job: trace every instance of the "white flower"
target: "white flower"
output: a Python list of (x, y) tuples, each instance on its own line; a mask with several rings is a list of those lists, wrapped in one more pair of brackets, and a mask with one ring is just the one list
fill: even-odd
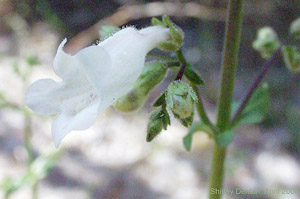
[(25, 99), (27, 106), (40, 115), (49, 115), (59, 113), (59, 114), (52, 124), (52, 135), (57, 148), (64, 137), (72, 130), (84, 130), (90, 127), (96, 120), (98, 113), (102, 111), (112, 104), (120, 97), (125, 94), (130, 90), (142, 71), (144, 65), (146, 54), (160, 43), (169, 39), (169, 29), (159, 26), (152, 26), (140, 30), (130, 27), (125, 28), (116, 33), (112, 36), (95, 46), (91, 46), (83, 49), (72, 56), (63, 52), (63, 47), (66, 42), (66, 38), (59, 46), (54, 61), (54, 70), (57, 75), (61, 77), (63, 81), (57, 82), (51, 79), (42, 79), (35, 82), (28, 88)]

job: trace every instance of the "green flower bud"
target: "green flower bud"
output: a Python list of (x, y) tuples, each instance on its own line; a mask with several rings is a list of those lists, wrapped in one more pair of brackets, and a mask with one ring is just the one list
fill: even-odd
[(160, 49), (166, 51), (175, 51), (179, 49), (180, 49), (183, 44), (184, 38), (184, 33), (181, 28), (180, 28), (175, 24), (174, 24), (168, 16), (163, 16), (161, 21), (156, 18), (152, 18), (152, 24), (155, 25), (159, 25), (168, 27), (170, 31), (171, 39), (168, 41), (162, 42), (159, 46)]
[(163, 63), (159, 62), (154, 62), (146, 64), (140, 76), (137, 80), (133, 88), (125, 95), (119, 98), (115, 104), (114, 107), (118, 110), (122, 112), (131, 112), (137, 110), (142, 106), (143, 106), (145, 102), (147, 99), (149, 92), (158, 84), (162, 81), (165, 75), (167, 70), (167, 66)]
[(271, 27), (264, 27), (258, 30), (258, 31), (256, 40), (254, 41), (252, 45), (254, 49), (258, 51), (264, 59), (269, 59), (280, 46), (280, 42), (276, 33)]
[(291, 23), (290, 28), (290, 33), (296, 37), (296, 38), (300, 38), (300, 18), (299, 18), (295, 20)]
[(161, 108), (157, 110), (153, 112), (152, 112), (149, 123), (148, 122), (147, 133), (146, 141), (149, 142), (150, 142), (164, 129), (166, 130), (168, 125), (170, 125), (170, 118), (168, 113), (166, 109), (165, 108)]
[(101, 28), (99, 32), (100, 39), (103, 40), (107, 38), (116, 32), (120, 30), (120, 28), (116, 26), (104, 25), (105, 26), (101, 26)]
[(300, 54), (298, 50), (294, 47), (293, 47), (286, 45), (281, 48), (281, 49), (283, 57), (285, 64), (290, 71), (295, 72), (300, 72)]
[(168, 106), (172, 111), (174, 115), (177, 119), (180, 119), (183, 125), (188, 126), (190, 125), (193, 120), (194, 112), (194, 103), (198, 100), (196, 95), (192, 88), (187, 84), (181, 81), (175, 81), (170, 84), (167, 90), (166, 95), (166, 101)]

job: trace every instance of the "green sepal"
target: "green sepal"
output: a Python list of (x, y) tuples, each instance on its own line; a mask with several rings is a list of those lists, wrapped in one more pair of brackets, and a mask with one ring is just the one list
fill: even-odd
[(201, 121), (197, 122), (195, 122), (189, 129), (188, 133), (183, 139), (183, 143), (186, 150), (189, 151), (191, 150), (193, 135), (197, 132), (202, 131), (208, 134), (210, 136), (208, 137), (213, 137), (213, 132), (209, 126), (205, 124)]
[(164, 26), (164, 23), (157, 18), (156, 17), (152, 17), (151, 21), (152, 25), (157, 26)]
[(166, 92), (162, 93), (158, 99), (153, 103), (153, 106), (156, 107), (163, 105), (165, 102), (165, 93)]
[(147, 133), (146, 140), (147, 142), (151, 142), (162, 130), (162, 129), (166, 130), (168, 125), (172, 124), (171, 123), (169, 115), (165, 107), (162, 107), (152, 112), (152, 114), (151, 114), (147, 129)]
[(294, 73), (300, 72), (300, 52), (294, 47), (287, 45), (286, 45), (282, 47), (281, 50), (283, 58), (284, 61), (286, 66), (291, 72), (296, 72)]
[(147, 134), (146, 141), (149, 142), (150, 142), (162, 131), (163, 127), (163, 123), (161, 119), (159, 118), (160, 114), (161, 114), (159, 110), (157, 110), (151, 114), (150, 120), (148, 124), (147, 130)]
[(176, 51), (180, 49), (183, 44), (184, 38), (184, 33), (181, 28), (180, 28), (175, 24), (174, 24), (168, 16), (163, 16), (162, 18), (162, 22), (160, 21), (156, 18), (152, 18), (152, 24), (155, 25), (162, 25), (169, 28), (171, 39), (168, 41), (163, 42), (159, 44), (158, 48), (164, 51)]
[(171, 123), (170, 117), (165, 107), (163, 107), (162, 110), (163, 117), (162, 115), (163, 129), (166, 130), (167, 130), (167, 125), (168, 127)]
[(179, 50), (181, 46), (179, 45), (175, 42), (171, 40), (168, 41), (162, 42), (161, 42), (158, 47), (159, 49), (165, 51), (169, 52), (178, 50), (178, 48)]
[(120, 28), (116, 26), (106, 25), (102, 26), (101, 27), (101, 28), (99, 32), (100, 39), (103, 40), (109, 37), (115, 33), (116, 32), (120, 30)]
[(115, 104), (114, 105), (115, 108), (120, 111), (125, 113), (135, 111), (142, 107), (147, 99), (148, 95), (153, 88), (162, 81), (165, 76), (167, 70), (167, 66), (164, 63), (160, 62), (153, 62), (145, 64), (144, 68), (141, 74), (135, 83), (132, 89), (126, 94), (119, 98)]
[[(264, 84), (261, 88), (257, 89), (252, 96), (249, 101), (240, 115), (231, 126), (233, 128), (240, 125), (253, 124), (262, 122), (264, 118), (267, 113), (270, 103), (270, 98), (267, 84)], [(233, 108), (232, 114), (233, 112), (234, 114), (238, 106), (237, 103)]]
[(224, 132), (216, 135), (216, 142), (221, 148), (225, 148), (233, 141), (234, 137), (234, 132), (232, 130), (228, 130)]
[(179, 119), (179, 120), (183, 126), (188, 127), (192, 125), (194, 117), (194, 112), (191, 113), (191, 116), (184, 118), (180, 118), (177, 114), (173, 112), (174, 117), (178, 119)]
[(184, 74), (188, 80), (197, 85), (203, 85), (204, 83), (204, 81), (198, 73), (196, 73), (190, 64), (187, 64), (187, 66)]

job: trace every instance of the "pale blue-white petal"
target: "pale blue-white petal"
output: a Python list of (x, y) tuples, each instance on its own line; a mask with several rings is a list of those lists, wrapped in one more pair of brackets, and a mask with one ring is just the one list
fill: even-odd
[(73, 113), (75, 112), (65, 110), (53, 121), (52, 126), (52, 136), (54, 140), (56, 148), (57, 147), (58, 147), (65, 136), (73, 130), (84, 130), (88, 128), (94, 123), (97, 118), (98, 114), (98, 108), (100, 104), (100, 101), (98, 101), (93, 104), (83, 109), (79, 112), (77, 113)]
[(34, 82), (28, 89), (25, 96), (25, 101), (28, 107), (34, 111), (35, 112), (41, 115), (49, 115), (57, 113), (60, 111), (60, 103), (61, 105), (60, 96), (60, 90), (62, 86), (63, 85), (51, 79), (42, 79)]
[(112, 61), (109, 53), (105, 51), (103, 47), (97, 46), (90, 46), (79, 51), (75, 56), (75, 58), (79, 61), (79, 65), (80, 69), (84, 72), (87, 78), (96, 89), (100, 92), (107, 77), (107, 74), (111, 71), (112, 67)]
[(64, 39), (59, 46), (55, 57), (53, 65), (55, 73), (59, 76), (64, 80), (66, 80), (69, 78), (73, 78), (77, 70), (78, 64), (79, 64), (77, 59), (73, 58), (75, 57), (64, 52), (63, 48), (65, 44), (67, 41), (67, 39)]

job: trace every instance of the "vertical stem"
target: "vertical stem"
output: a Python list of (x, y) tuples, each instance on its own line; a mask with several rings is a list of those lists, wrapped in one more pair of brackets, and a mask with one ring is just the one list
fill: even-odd
[[(222, 74), (220, 94), (219, 98), (218, 115), (217, 126), (219, 130), (219, 133), (223, 133), (230, 125), (232, 100), (233, 96), (235, 76), (236, 76), (236, 70), (240, 41), (242, 23), (243, 7), (243, 0), (230, 0), (228, 8), (228, 16), (226, 24), (226, 28), (224, 50), (222, 66)], [(224, 167), (224, 163), (226, 155), (226, 149), (220, 148), (215, 142), (213, 153), (211, 175), (210, 187), (209, 194), (209, 199), (220, 199), (222, 195), (216, 191), (221, 191), (223, 185)]]

